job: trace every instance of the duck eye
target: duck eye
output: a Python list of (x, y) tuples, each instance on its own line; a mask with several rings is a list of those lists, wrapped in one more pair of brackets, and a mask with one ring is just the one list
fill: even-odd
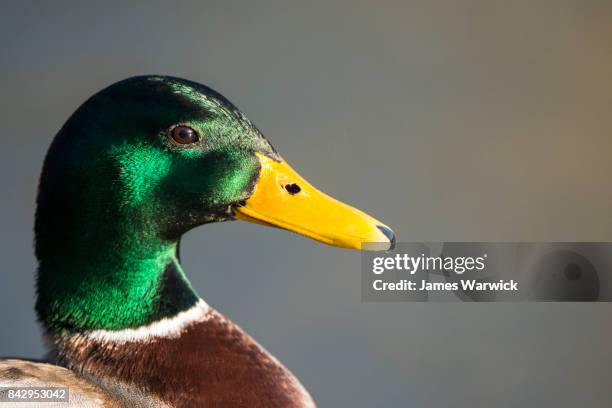
[(181, 125), (173, 127), (170, 131), (170, 135), (175, 142), (185, 145), (194, 143), (198, 141), (199, 137), (196, 131), (190, 127)]
[(290, 195), (294, 195), (300, 192), (301, 190), (300, 186), (299, 185), (294, 183), (289, 183), (291, 184), (287, 184), (284, 186), (287, 191)]

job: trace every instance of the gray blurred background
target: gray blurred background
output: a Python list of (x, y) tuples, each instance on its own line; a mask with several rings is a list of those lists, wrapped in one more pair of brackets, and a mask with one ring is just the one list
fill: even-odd
[[(0, 115), (2, 132), (0, 153), (1, 219), (0, 355), (40, 357), (44, 350), (33, 311), (33, 280), (32, 227), (36, 184), (45, 150), (65, 120), (88, 96), (111, 83), (136, 74), (153, 73), (176, 75), (210, 85), (243, 109), (294, 167), (322, 190), (366, 210), (393, 227), (401, 241), (495, 240), (612, 241), (612, 3), (608, 1), (423, 1), (221, 2), (174, 3), (107, 1), (96, 5), (83, 2), (2, 2), (0, 6)], [(183, 242), (182, 255), (187, 272), (202, 297), (243, 327), (299, 376), (321, 407), (577, 407), (609, 407), (612, 396), (611, 304), (380, 304), (360, 302), (360, 255), (356, 252), (327, 247), (287, 232), (236, 222), (204, 227), (190, 232)]]

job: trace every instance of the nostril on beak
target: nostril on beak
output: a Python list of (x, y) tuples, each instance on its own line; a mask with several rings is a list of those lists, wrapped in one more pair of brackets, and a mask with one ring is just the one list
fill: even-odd
[(300, 186), (299, 185), (294, 183), (289, 183), (291, 184), (287, 184), (284, 186), (286, 190), (290, 195), (294, 195), (300, 192), (301, 190)]
[(390, 250), (394, 250), (396, 241), (394, 233), (391, 229), (385, 226), (381, 225), (377, 225), (377, 228), (389, 239), (390, 243), (389, 251)]

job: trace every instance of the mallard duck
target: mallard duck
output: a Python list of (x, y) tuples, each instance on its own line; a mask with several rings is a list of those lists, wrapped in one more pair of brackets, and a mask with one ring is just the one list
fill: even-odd
[(361, 249), (363, 243), (379, 243), (377, 249), (387, 250), (394, 245), (394, 233), (383, 223), (318, 191), (287, 164), (250, 120), (220, 94), (203, 85), (183, 79), (164, 76), (139, 76), (120, 81), (94, 95), (75, 111), (55, 137), (46, 156), (40, 180), (35, 223), (35, 251), (38, 262), (36, 312), (50, 346), (53, 365), (19, 360), (0, 361), (0, 383), (4, 385), (69, 385), (73, 403), (82, 406), (263, 407), (312, 407), (315, 403), (296, 377), (252, 338), (199, 297), (181, 267), (178, 251), (181, 236), (192, 228), (209, 223), (237, 219), (285, 229), (334, 246)]

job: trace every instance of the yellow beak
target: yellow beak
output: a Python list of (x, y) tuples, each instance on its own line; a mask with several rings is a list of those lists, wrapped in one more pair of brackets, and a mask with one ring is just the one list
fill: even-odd
[(285, 162), (277, 162), (261, 154), (256, 153), (262, 168), (253, 193), (242, 206), (235, 207), (235, 218), (242, 220), (289, 230), (327, 244), (339, 247), (356, 249), (383, 250), (393, 249), (395, 238), (391, 229), (379, 221), (359, 210), (332, 198), (313, 187)]

